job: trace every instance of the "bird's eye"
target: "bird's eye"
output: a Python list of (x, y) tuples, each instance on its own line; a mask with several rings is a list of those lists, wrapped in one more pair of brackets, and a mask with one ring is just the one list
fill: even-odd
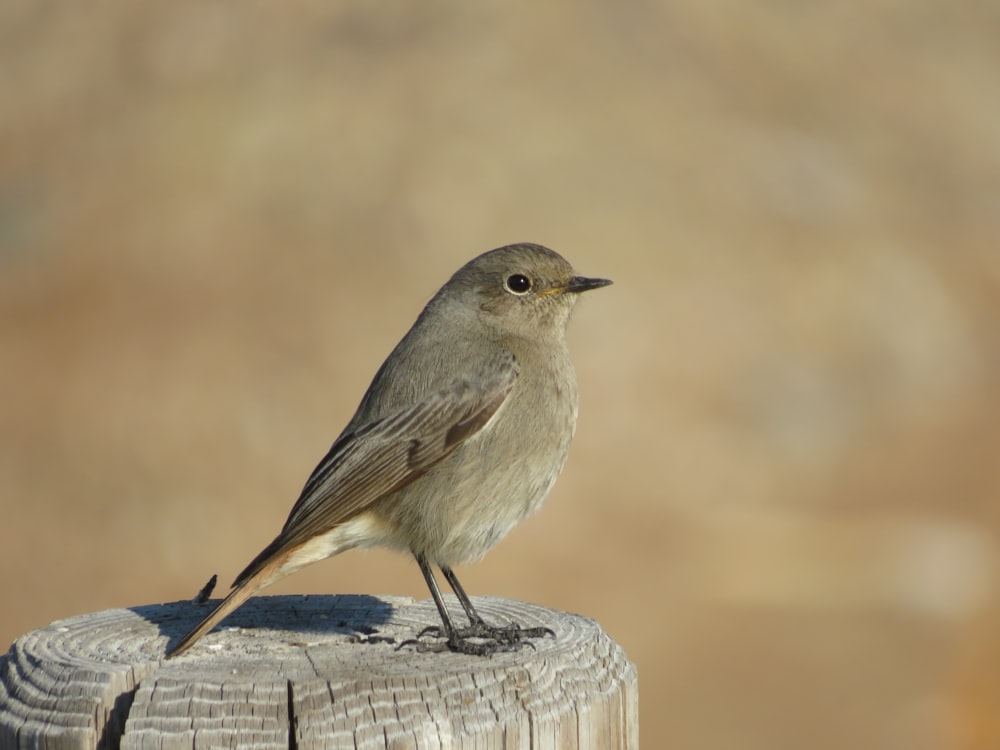
[(531, 290), (532, 286), (531, 280), (526, 275), (520, 274), (513, 274), (505, 279), (504, 284), (505, 289), (510, 292), (517, 295), (525, 295)]

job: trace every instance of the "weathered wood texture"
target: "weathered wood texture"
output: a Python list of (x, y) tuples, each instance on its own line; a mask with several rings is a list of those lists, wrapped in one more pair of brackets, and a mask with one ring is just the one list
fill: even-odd
[[(432, 602), (398, 597), (343, 596), (255, 597), (182, 656), (163, 661), (166, 645), (177, 641), (210, 607), (179, 603), (106, 611), (59, 621), (19, 638), (0, 662), (0, 747), (81, 748), (156, 748), (225, 747), (270, 748), (638, 748), (637, 672), (622, 650), (590, 619), (508, 600), (476, 598), (477, 609), (491, 622), (550, 627), (556, 635), (532, 641), (534, 647), (484, 658), (447, 653), (422, 653), (402, 643), (439, 619)], [(456, 599), (447, 601), (459, 613)]]

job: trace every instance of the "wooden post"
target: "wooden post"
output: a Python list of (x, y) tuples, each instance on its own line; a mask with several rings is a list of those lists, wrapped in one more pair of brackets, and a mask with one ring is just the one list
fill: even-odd
[[(203, 747), (292, 748), (587, 748), (638, 749), (637, 672), (622, 650), (590, 619), (509, 600), (476, 598), (476, 607), (489, 622), (551, 627), (556, 636), (534, 640), (516, 652), (484, 657), (420, 652), (402, 643), (439, 619), (432, 602), (399, 597), (345, 596), (279, 596), (254, 598), (182, 656), (164, 661), (165, 648), (183, 635), (210, 607), (183, 602), (104, 611), (63, 620), (20, 637), (0, 661), (0, 748), (180, 748)], [(456, 599), (448, 598), (448, 606), (461, 611)]]

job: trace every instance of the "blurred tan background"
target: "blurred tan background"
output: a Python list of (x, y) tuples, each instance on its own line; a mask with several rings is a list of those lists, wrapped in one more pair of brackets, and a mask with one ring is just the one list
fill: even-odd
[[(375, 370), (435, 289), (471, 255), (516, 240), (543, 242), (567, 256), (580, 272), (617, 281), (580, 304), (570, 335), (581, 386), (581, 418), (571, 461), (544, 509), (477, 565), (459, 571), (469, 591), (523, 599), (596, 617), (638, 663), (645, 748), (998, 748), (1000, 735), (1000, 11), (992, 2), (744, 3), (740, 2), (430, 3), (42, 3), (8, 0), (0, 6), (0, 644), (54, 619), (105, 608), (190, 598), (213, 571), (224, 586), (279, 529), (304, 480), (354, 409)], [(415, 564), (400, 555), (356, 551), (293, 577), (271, 591), (427, 594)]]

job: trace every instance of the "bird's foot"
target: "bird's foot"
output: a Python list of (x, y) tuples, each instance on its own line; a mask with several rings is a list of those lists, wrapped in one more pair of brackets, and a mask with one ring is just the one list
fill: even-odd
[[(457, 628), (454, 635), (463, 639), (474, 638), (485, 639), (507, 644), (517, 644), (528, 639), (555, 635), (554, 631), (546, 627), (525, 628), (514, 622), (505, 626), (492, 626), (483, 621), (479, 620), (464, 628)], [(431, 626), (426, 628), (418, 634), (418, 639), (428, 635), (433, 637), (442, 638), (446, 635), (440, 626)]]
[[(418, 652), (438, 652), (449, 651), (471, 655), (486, 656), (501, 652), (513, 652), (525, 645), (535, 648), (529, 639), (555, 635), (554, 631), (546, 627), (525, 628), (515, 623), (505, 626), (491, 626), (480, 620), (467, 627), (457, 629), (449, 636), (441, 626), (430, 626), (421, 631), (416, 638), (404, 642), (399, 646), (414, 645)], [(440, 639), (435, 642), (427, 642), (422, 639), (429, 637)]]

